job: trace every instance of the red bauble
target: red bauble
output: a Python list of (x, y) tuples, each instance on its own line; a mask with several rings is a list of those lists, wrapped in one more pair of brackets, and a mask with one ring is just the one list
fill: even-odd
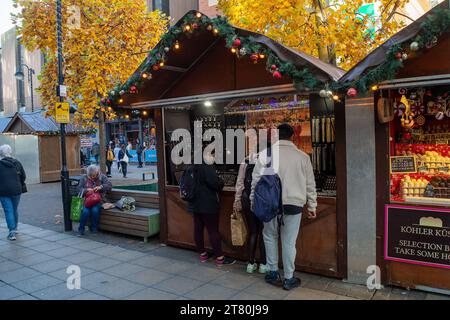
[(397, 59), (402, 59), (402, 53), (401, 52), (397, 52), (395, 56)]
[(250, 59), (255, 62), (257, 61), (259, 57), (258, 54), (254, 53), (250, 55)]
[(272, 65), (271, 68), (272, 72), (273, 71), (277, 70), (277, 66), (276, 65)]
[(134, 85), (130, 87), (130, 93), (137, 93), (137, 87)]
[(193, 29), (198, 29), (199, 27), (200, 26), (196, 23), (193, 23), (192, 25)]
[(410, 140), (412, 136), (411, 133), (407, 132), (405, 133), (403, 133), (403, 138), (406, 140)]
[(241, 44), (241, 40), (238, 38), (233, 41), (233, 46), (235, 47), (239, 47)]
[(110, 99), (106, 99), (108, 100), (106, 101), (108, 105), (111, 104), (111, 100)]
[(160, 66), (158, 65), (153, 65), (152, 68), (155, 72), (156, 71), (160, 69)]
[(275, 71), (274, 73), (273, 71), (273, 77), (279, 79), (283, 78), (282, 77), (281, 73), (279, 71)]
[(350, 97), (355, 97), (358, 93), (356, 89), (354, 88), (350, 88), (349, 90), (348, 88), (347, 95)]

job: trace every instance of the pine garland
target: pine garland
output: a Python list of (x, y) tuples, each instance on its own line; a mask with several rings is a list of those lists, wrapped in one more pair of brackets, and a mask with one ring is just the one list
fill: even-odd
[[(438, 9), (423, 22), (418, 33), (414, 40), (392, 45), (386, 53), (386, 59), (383, 63), (372, 69), (355, 81), (343, 83), (336, 81), (324, 84), (313, 75), (307, 68), (299, 69), (292, 63), (283, 61), (271, 50), (258, 42), (251, 36), (245, 37), (237, 34), (236, 28), (231, 25), (225, 17), (220, 16), (212, 18), (199, 14), (193, 14), (187, 15), (181, 24), (171, 27), (167, 33), (162, 36), (159, 44), (149, 52), (148, 56), (135, 73), (123, 84), (118, 84), (110, 93), (108, 99), (102, 99), (101, 104), (105, 106), (115, 104), (124, 93), (132, 93), (144, 86), (144, 73), (150, 80), (152, 72), (157, 72), (161, 68), (160, 64), (165, 61), (179, 39), (181, 34), (191, 37), (195, 32), (211, 32), (225, 39), (227, 48), (234, 48), (239, 57), (247, 56), (255, 62), (261, 59), (263, 54), (266, 59), (266, 69), (276, 77), (287, 76), (292, 79), (297, 90), (301, 91), (322, 89), (326, 88), (341, 93), (350, 88), (354, 88), (360, 92), (366, 92), (373, 85), (395, 78), (398, 70), (403, 67), (403, 59), (406, 53), (409, 57), (418, 54), (418, 51), (434, 46), (441, 35), (450, 30), (450, 9)], [(238, 40), (239, 45), (234, 41)]]

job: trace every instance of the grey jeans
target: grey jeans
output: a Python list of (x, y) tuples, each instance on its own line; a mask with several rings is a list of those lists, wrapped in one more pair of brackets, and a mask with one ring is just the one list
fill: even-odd
[[(284, 225), (281, 225), (280, 232), (282, 248), (282, 254), (284, 274), (284, 279), (291, 279), (295, 270), (296, 246), (296, 242), (300, 228), (302, 214), (295, 215), (283, 215)], [(270, 271), (278, 271), (278, 261), (279, 257), (278, 252), (278, 240), (279, 236), (278, 231), (278, 219), (276, 218), (267, 223), (264, 223), (263, 235), (266, 252), (267, 265), (268, 265)]]

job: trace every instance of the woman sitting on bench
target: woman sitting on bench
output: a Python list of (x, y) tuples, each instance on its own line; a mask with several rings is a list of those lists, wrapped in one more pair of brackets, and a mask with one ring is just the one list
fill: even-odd
[(101, 174), (99, 167), (95, 165), (90, 165), (87, 169), (87, 174), (82, 176), (78, 187), (79, 193), (81, 193), (85, 199), (84, 206), (80, 219), (80, 222), (78, 230), (80, 236), (84, 235), (85, 227), (89, 216), (91, 219), (90, 231), (94, 233), (97, 232), (102, 204), (104, 194), (112, 189), (112, 184), (105, 175)]

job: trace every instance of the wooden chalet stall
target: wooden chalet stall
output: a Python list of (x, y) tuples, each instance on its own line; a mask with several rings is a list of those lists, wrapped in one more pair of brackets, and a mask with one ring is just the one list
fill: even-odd
[[(24, 156), (23, 160), (26, 168), (36, 168), (38, 181), (33, 181), (42, 183), (49, 182), (60, 181), (61, 161), (59, 125), (51, 118), (46, 118), (39, 110), (38, 112), (22, 113), (16, 113), (14, 117), (10, 120), (3, 132), (4, 137), (15, 138), (16, 144), (21, 151), (17, 151), (19, 157)], [(66, 147), (67, 159), (67, 164), (70, 176), (81, 174), (80, 163), (80, 139), (78, 135), (85, 131), (72, 125), (67, 125)]]
[[(300, 236), (297, 243), (298, 254), (296, 264), (300, 270), (341, 278), (346, 276), (346, 190), (344, 105), (333, 104), (333, 100), (320, 98), (317, 91), (343, 76), (343, 71), (306, 54), (292, 50), (262, 35), (233, 27), (224, 23), (221, 18), (211, 19), (195, 11), (186, 14), (160, 42), (127, 84), (132, 87), (120, 96), (120, 107), (131, 112), (154, 109), (157, 132), (157, 145), (161, 227), (161, 240), (170, 245), (193, 249), (194, 245), (192, 216), (187, 213), (187, 203), (180, 199), (178, 186), (183, 166), (174, 165), (170, 157), (173, 146), (179, 141), (172, 141), (171, 134), (176, 129), (183, 128), (193, 133), (195, 120), (202, 121), (203, 128), (216, 128), (223, 132), (227, 129), (272, 128), (283, 122), (289, 122), (296, 130), (296, 144), (313, 157), (319, 195), (318, 216), (316, 220), (303, 219)], [(221, 194), (220, 231), (224, 239), (224, 250), (226, 254), (242, 260), (246, 259), (245, 248), (231, 246), (230, 218), (235, 194), (234, 189), (239, 163), (217, 165), (219, 174), (224, 178), (226, 186)], [(289, 72), (302, 72), (305, 81), (293, 85)], [(149, 64), (152, 54), (159, 56), (163, 64)], [(222, 32), (235, 33), (232, 46)], [(314, 79), (314, 88), (307, 89), (305, 84), (308, 77)], [(250, 52), (250, 48), (258, 48), (260, 52)]]
[(376, 208), (373, 214), (376, 218), (376, 264), (381, 267), (383, 283), (405, 287), (450, 294), (450, 72), (450, 19), (449, 2), (444, 2), (398, 33), (370, 54), (341, 79), (342, 84), (356, 82), (376, 70), (393, 62), (388, 61), (393, 44), (397, 45), (397, 57), (403, 59), (403, 68), (399, 68), (392, 80), (379, 79), (371, 94), (346, 100), (348, 114), (357, 101), (363, 101), (375, 111), (375, 146)]

